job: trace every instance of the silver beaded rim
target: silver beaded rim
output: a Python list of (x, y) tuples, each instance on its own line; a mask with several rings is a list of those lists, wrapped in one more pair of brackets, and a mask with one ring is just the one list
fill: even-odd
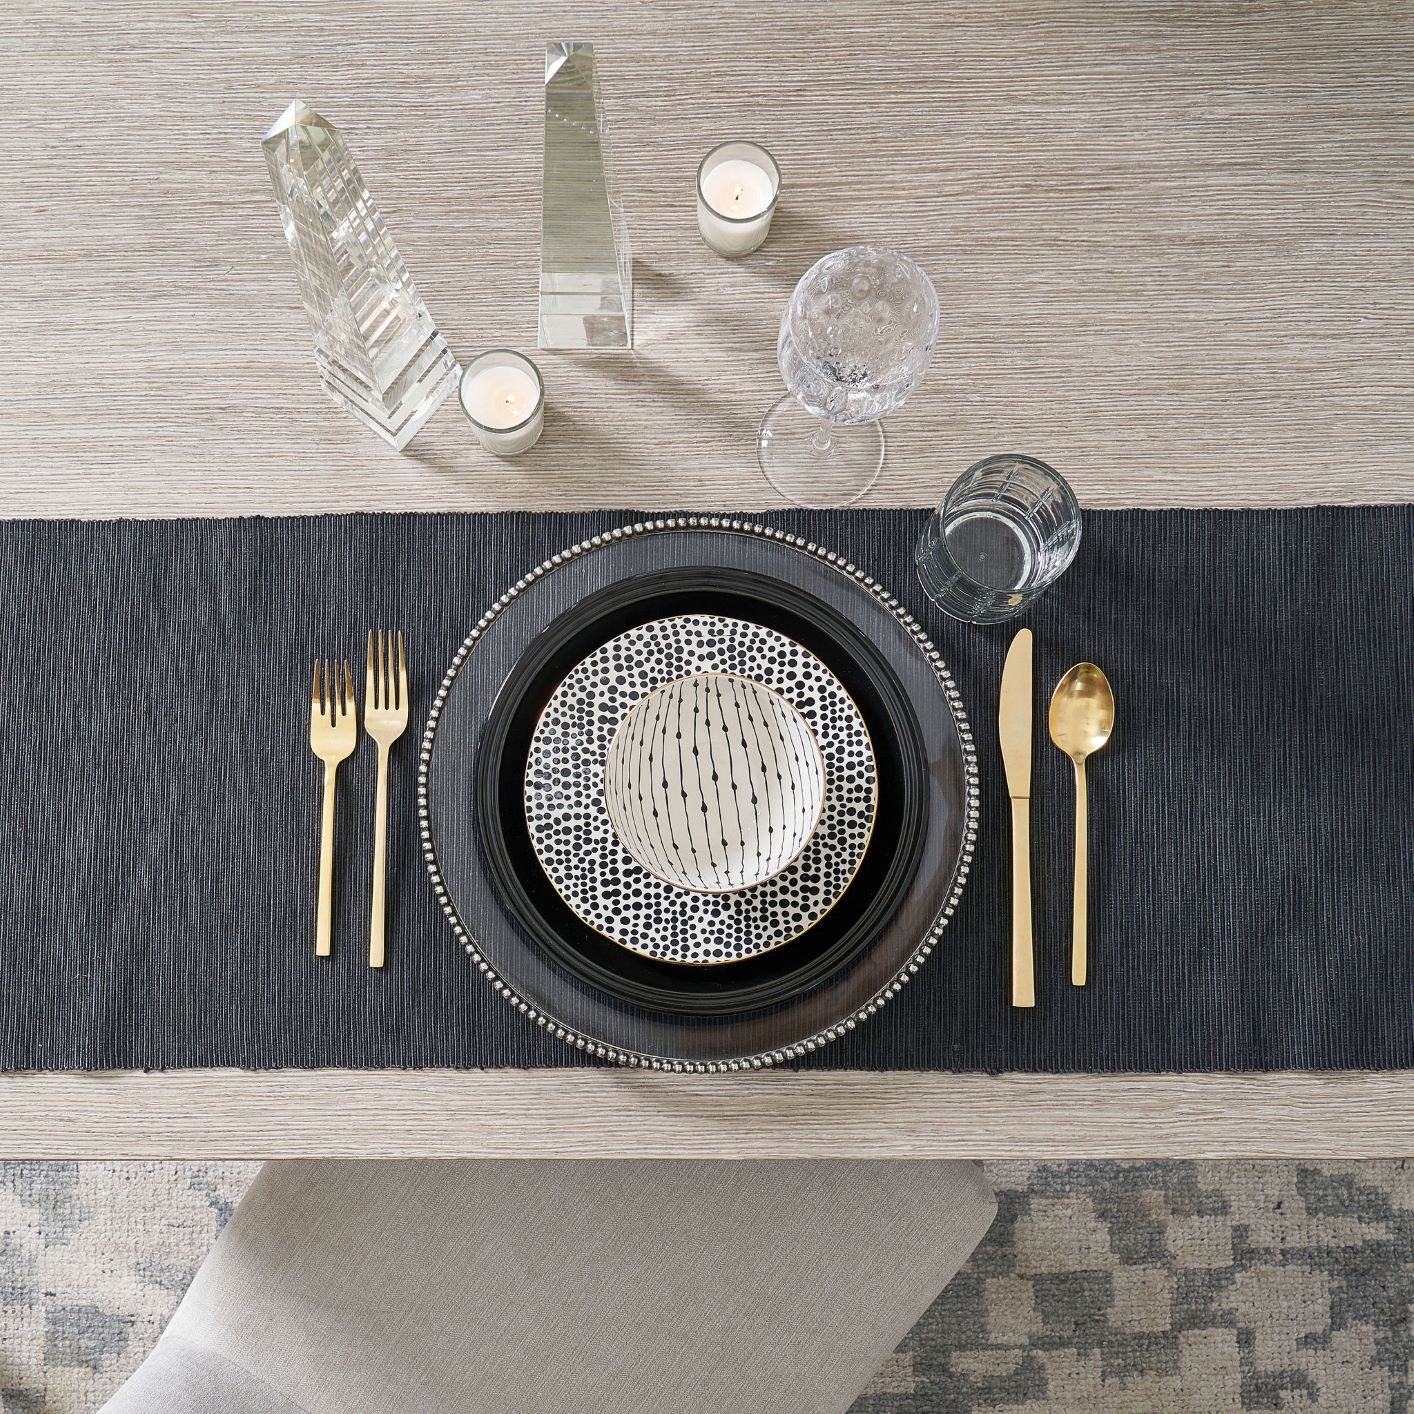
[[(504, 593), (481, 618), (456, 653), (434, 698), (420, 747), (417, 792), (417, 808), (422, 849), (437, 902), (460, 944), (495, 991), (520, 1013), (568, 1045), (600, 1059), (629, 1067), (681, 1073), (721, 1073), (763, 1069), (804, 1057), (849, 1032), (883, 1008), (914, 977), (933, 950), (954, 913), (972, 864), (979, 816), (978, 767), (972, 735), (960, 693), (941, 656), (912, 615), (878, 583), (839, 554), (790, 533), (753, 523), (719, 517), (693, 516), (642, 521), (593, 536), (543, 562)], [(522, 999), (499, 977), (460, 918), (446, 888), (432, 843), (429, 802), (429, 774), (434, 738), (448, 694), (464, 662), (489, 625), (536, 580), (565, 563), (605, 545), (635, 535), (690, 529), (728, 531), (786, 544), (813, 555), (869, 590), (908, 631), (935, 672), (954, 719), (963, 751), (967, 797), (962, 848), (956, 872), (947, 897), (918, 947), (890, 981), (845, 1019), (789, 1047), (721, 1061), (701, 1062), (627, 1051), (566, 1027)]]

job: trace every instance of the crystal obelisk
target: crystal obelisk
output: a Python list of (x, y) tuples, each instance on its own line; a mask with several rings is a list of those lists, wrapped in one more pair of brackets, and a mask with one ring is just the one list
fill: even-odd
[(264, 136), (262, 144), (314, 339), (316, 363), (327, 392), (401, 451), (456, 386), (460, 369), (426, 308), (338, 129), (296, 99)]
[(539, 347), (549, 349), (630, 349), (632, 344), (632, 295), (631, 258), (624, 209), (616, 191), (609, 159), (606, 121), (595, 70), (594, 47), (591, 43), (551, 43), (546, 46)]

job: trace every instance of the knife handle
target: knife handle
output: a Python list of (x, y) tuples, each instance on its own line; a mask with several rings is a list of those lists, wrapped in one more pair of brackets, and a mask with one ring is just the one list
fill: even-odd
[(1013, 797), (1011, 801), (1013, 846), (1012, 959), (1012, 1006), (1029, 1008), (1035, 1005), (1031, 891), (1030, 875), (1029, 799)]

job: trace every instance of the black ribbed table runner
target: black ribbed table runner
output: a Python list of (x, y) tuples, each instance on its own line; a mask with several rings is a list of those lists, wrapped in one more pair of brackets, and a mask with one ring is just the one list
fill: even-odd
[[(1414, 1067), (1414, 507), (1256, 511), (1089, 512), (1075, 567), (1016, 624), (978, 630), (951, 622), (924, 600), (910, 562), (922, 511), (821, 511), (752, 516), (835, 548), (880, 580), (921, 618), (955, 672), (975, 727), (982, 772), (982, 823), (974, 872), (941, 947), (895, 1003), (810, 1062), (817, 1067), (1070, 1071)], [(467, 961), (433, 903), (414, 833), (414, 767), (427, 705), (456, 646), (500, 592), (552, 553), (635, 515), (602, 514), (370, 515), (283, 519), (0, 523), (5, 613), (0, 775), (0, 1068), (533, 1066), (585, 1063), (502, 1003)], [(374, 755), (367, 740), (341, 771), (334, 959), (311, 955), (320, 770), (307, 745), (309, 670), (315, 654), (349, 655), (360, 686), (364, 634), (379, 623), (408, 631), (416, 720), (393, 760), (389, 967), (379, 974), (365, 966)], [(1009, 826), (995, 723), (1001, 657), (1020, 623), (1036, 631), (1037, 740), (1033, 806), (1038, 1002), (1032, 1013), (1008, 1005)], [(1116, 733), (1091, 768), (1091, 985), (1068, 984), (1073, 792), (1069, 764), (1045, 739), (1045, 702), (1061, 671), (1085, 657), (1105, 667), (1119, 699)]]

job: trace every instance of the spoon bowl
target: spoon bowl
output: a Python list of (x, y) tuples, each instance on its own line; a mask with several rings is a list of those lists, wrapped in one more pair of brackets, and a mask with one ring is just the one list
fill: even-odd
[(1073, 912), (1072, 983), (1078, 987), (1086, 984), (1088, 968), (1088, 810), (1085, 759), (1106, 744), (1114, 726), (1115, 704), (1112, 688), (1104, 672), (1093, 663), (1083, 662), (1068, 669), (1056, 687), (1049, 709), (1049, 732), (1053, 744), (1074, 762), (1076, 792), (1075, 856)]
[(1053, 744), (1074, 761), (1080, 762), (1106, 744), (1114, 727), (1115, 702), (1111, 686), (1104, 672), (1095, 663), (1083, 662), (1069, 669), (1061, 679), (1052, 697), (1049, 713), (1049, 731)]

